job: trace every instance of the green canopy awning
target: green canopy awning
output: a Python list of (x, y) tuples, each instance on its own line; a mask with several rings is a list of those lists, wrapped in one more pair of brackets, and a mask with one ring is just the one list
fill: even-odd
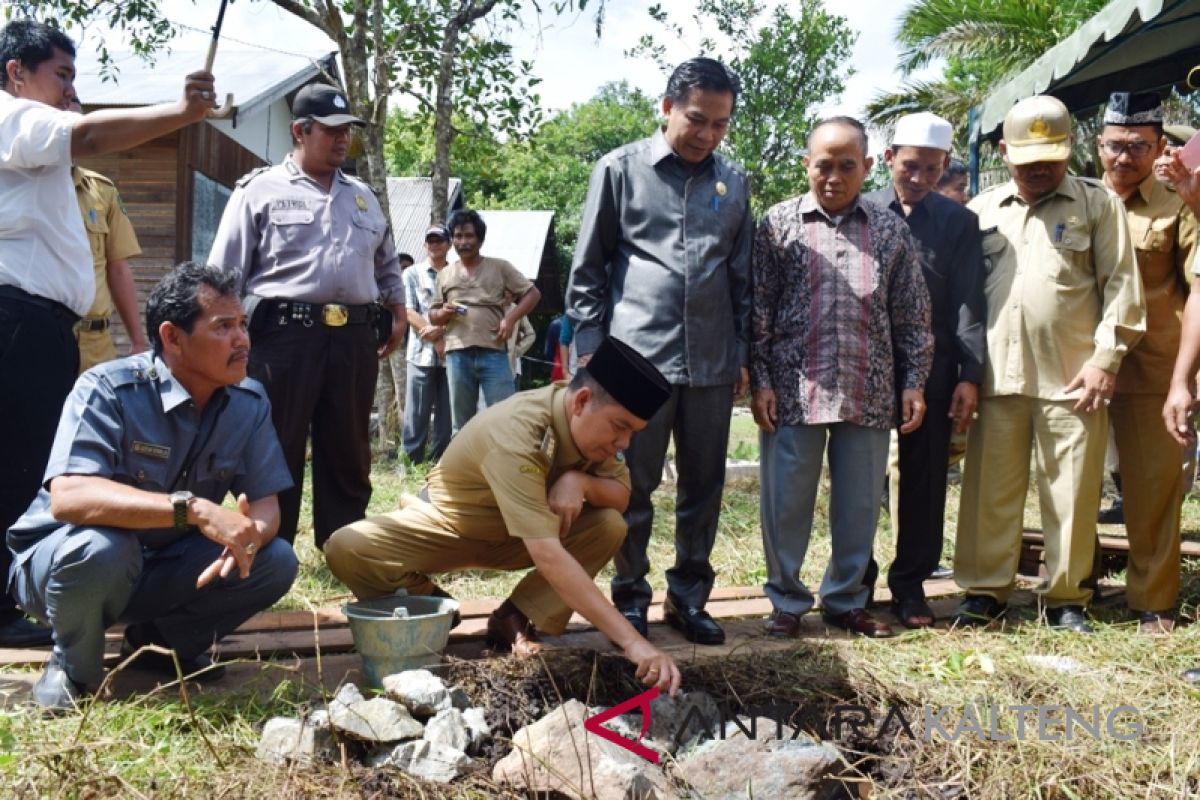
[(1153, 90), (1174, 86), (1188, 92), (1186, 81), (1189, 71), (1200, 63), (1200, 0), (1115, 0), (1014, 78), (999, 87), (977, 110), (971, 140), (995, 137), (1007, 111), (1019, 100), (1038, 94), (1050, 94), (1063, 101), (1074, 114), (1102, 105), (1112, 91)]

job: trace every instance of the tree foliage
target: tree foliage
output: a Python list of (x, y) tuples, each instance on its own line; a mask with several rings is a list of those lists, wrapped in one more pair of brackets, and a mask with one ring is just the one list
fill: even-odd
[(899, 92), (877, 94), (867, 106), (867, 117), (874, 125), (889, 130), (899, 116), (917, 111), (932, 111), (954, 123), (961, 148), (965, 149), (969, 109), (982, 102), (994, 87), (1021, 71), (1107, 4), (1109, 0), (918, 0), (901, 14), (896, 39), (902, 47), (899, 69), (908, 76), (940, 59), (946, 63), (940, 78), (924, 81), (908, 80)]
[[(743, 92), (727, 138), (728, 154), (747, 169), (751, 177), (752, 199), (756, 211), (808, 189), (802, 160), (808, 133), (817, 120), (817, 109), (840, 94), (853, 71), (848, 59), (857, 37), (843, 17), (827, 12), (821, 0), (799, 0), (771, 8), (761, 0), (699, 0), (686, 25), (674, 19), (659, 5), (649, 10), (670, 40), (688, 41), (691, 27), (701, 34), (695, 52), (718, 58), (732, 68), (741, 78)], [(653, 35), (645, 35), (627, 54), (652, 58), (666, 74), (675, 65), (666, 63), (666, 46)]]
[[(624, 82), (604, 85), (592, 99), (554, 114), (525, 139), (510, 138), (503, 142), (486, 129), (478, 128), (455, 139), (450, 152), (456, 178), (462, 178), (468, 204), (479, 208), (546, 209), (555, 211), (559, 263), (570, 263), (578, 233), (588, 181), (596, 161), (604, 154), (624, 144), (650, 135), (655, 129), (657, 114), (654, 101)], [(430, 174), (432, 151), (427, 132), (431, 123), (427, 114), (394, 112), (388, 122), (385, 148), (388, 166), (395, 174), (423, 176)]]

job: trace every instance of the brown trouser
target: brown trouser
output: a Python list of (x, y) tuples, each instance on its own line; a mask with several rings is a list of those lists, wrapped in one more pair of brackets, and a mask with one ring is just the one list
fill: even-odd
[[(457, 530), (433, 504), (409, 500), (401, 510), (364, 519), (335, 531), (323, 549), (331, 572), (360, 599), (384, 596), (401, 587), (414, 594), (428, 594), (433, 588), (428, 575), (473, 568), (508, 571), (530, 568), (534, 564), (522, 539), (506, 535), (502, 518), (477, 519), (468, 530)], [(561, 542), (592, 578), (613, 558), (624, 539), (626, 527), (622, 515), (613, 509), (585, 509)], [(509, 598), (544, 634), (557, 635), (564, 630), (572, 612), (536, 568), (521, 578)]]
[(1035, 459), (1045, 545), (1045, 557), (1048, 579), (1037, 591), (1048, 606), (1087, 605), (1092, 591), (1081, 586), (1092, 570), (1108, 420), (1106, 410), (1078, 414), (1071, 409), (1075, 401), (1051, 401), (1019, 395), (990, 396), (980, 403), (979, 419), (970, 430), (964, 472), (954, 568), (955, 581), (970, 594), (987, 595), (1005, 603), (1012, 590), (1020, 555), (1025, 503), (1029, 483), (1031, 453)]
[(1180, 516), (1185, 477), (1181, 447), (1168, 433), (1161, 417), (1166, 395), (1116, 394), (1109, 409), (1119, 457), (1125, 524), (1129, 545), (1126, 591), (1127, 603), (1132, 611), (1171, 611), (1178, 599), (1180, 583)]
[(114, 343), (109, 330), (85, 331), (76, 330), (75, 335), (79, 350), (80, 358), (79, 374), (96, 365), (115, 359), (117, 355)]

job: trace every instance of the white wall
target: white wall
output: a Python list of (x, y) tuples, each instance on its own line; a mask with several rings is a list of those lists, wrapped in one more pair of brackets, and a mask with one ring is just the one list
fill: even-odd
[(291, 115), (285, 98), (280, 98), (266, 108), (259, 108), (251, 118), (239, 117), (235, 128), (231, 120), (210, 120), (209, 123), (250, 151), (271, 164), (278, 164), (291, 149), (290, 130)]

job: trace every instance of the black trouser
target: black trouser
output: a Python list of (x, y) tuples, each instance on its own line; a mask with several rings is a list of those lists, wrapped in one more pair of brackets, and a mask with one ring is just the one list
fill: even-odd
[[(64, 401), (73, 386), (78, 370), (79, 354), (72, 327), (78, 318), (65, 307), (41, 298), (26, 296), (11, 287), (0, 287), (0, 440), (4, 455), (0, 460), (0, 531), (6, 534), (34, 500), (42, 481)], [(14, 601), (7, 592), (11, 553), (6, 546), (0, 549), (0, 625), (19, 617)]]
[(704, 606), (713, 587), (715, 575), (709, 558), (715, 541), (723, 488), (733, 392), (733, 386), (692, 387), (675, 385), (669, 398), (643, 430), (635, 434), (626, 455), (632, 485), (630, 501), (624, 516), (628, 526), (627, 536), (615, 560), (616, 573), (611, 580), (611, 595), (617, 608), (648, 607), (652, 598), (652, 588), (646, 578), (650, 565), (647, 550), (651, 536), (654, 511), (651, 496), (661, 482), (667, 446), (674, 434), (676, 462), (675, 564), (666, 571), (668, 591), (685, 606)]
[(898, 520), (892, 521), (896, 533), (896, 555), (888, 573), (888, 585), (894, 599), (924, 598), (923, 583), (937, 566), (942, 552), (949, 444), (953, 423), (948, 417), (951, 400), (950, 392), (940, 392), (926, 398), (927, 408), (922, 424), (915, 432), (899, 435), (899, 487), (892, 486), (890, 491), (898, 491)]
[(318, 548), (340, 527), (363, 518), (371, 495), (369, 422), (378, 370), (374, 332), (369, 324), (351, 324), (335, 328), (316, 322), (307, 328), (303, 323), (276, 324), (271, 314), (267, 318), (253, 327), (249, 374), (265, 385), (272, 405), (272, 417), (295, 487), (279, 495), (281, 518), (279, 536), (294, 543), (300, 510), (305, 463), (306, 442), (311, 430), (313, 474), (313, 528)]

